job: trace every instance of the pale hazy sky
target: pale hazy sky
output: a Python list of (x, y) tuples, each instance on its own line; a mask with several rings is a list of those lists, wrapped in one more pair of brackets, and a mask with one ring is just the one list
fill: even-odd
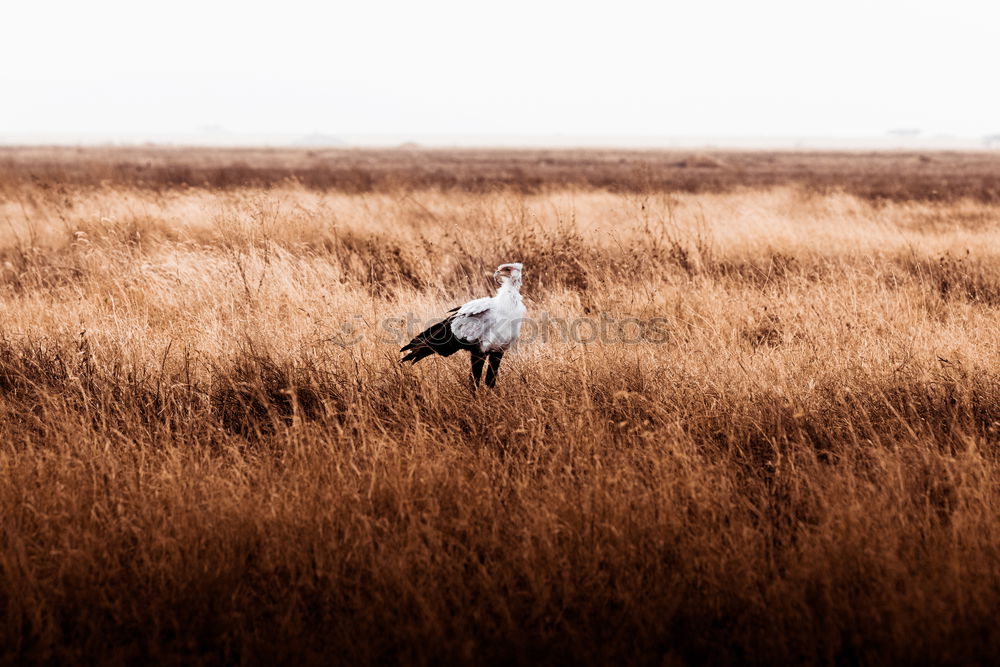
[(553, 2), (350, 1), (344, 2), (171, 0), (154, 4), (137, 0), (5, 1), (0, 31), (0, 135), (36, 132), (189, 132), (212, 124), (243, 133), (415, 134), (721, 135), (879, 135), (894, 127), (969, 136), (1000, 132), (1000, 1), (914, 0), (811, 2), (805, 0)]

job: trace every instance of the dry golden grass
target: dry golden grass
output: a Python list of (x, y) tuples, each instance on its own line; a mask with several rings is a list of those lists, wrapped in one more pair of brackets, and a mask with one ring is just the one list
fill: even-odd
[[(534, 195), (515, 189), (390, 188), (350, 193), (289, 183), (219, 189), (8, 181), (0, 193), (0, 661), (362, 662), (797, 663), (978, 662), (1000, 652), (1000, 460), (1000, 206), (987, 198), (881, 201), (790, 185), (692, 194), (636, 186), (622, 192), (553, 185)], [(505, 359), (497, 391), (468, 394), (466, 359), (431, 359), (412, 369), (396, 363), (406, 331), (491, 288), (486, 274), (506, 260), (525, 262), (530, 336)]]
[(415, 148), (400, 150), (339, 148), (295, 149), (120, 147), (106, 148), (0, 147), (0, 186), (32, 184), (42, 187), (87, 186), (120, 186), (160, 191), (192, 186), (211, 189), (268, 188), (294, 182), (312, 190), (366, 193), (429, 188), (470, 193), (494, 192), (498, 187), (526, 194), (538, 194), (556, 189), (599, 189), (622, 193), (673, 192), (723, 192), (739, 187), (759, 188), (793, 184), (822, 194), (841, 190), (873, 201), (950, 201), (968, 199), (990, 203), (1000, 202), (1000, 152), (880, 152), (728, 151), (545, 149), (496, 150)]

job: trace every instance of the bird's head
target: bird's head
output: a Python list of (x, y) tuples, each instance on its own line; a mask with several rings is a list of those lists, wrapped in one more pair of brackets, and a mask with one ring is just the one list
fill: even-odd
[(509, 281), (516, 285), (520, 285), (523, 267), (522, 263), (507, 263), (499, 266), (494, 274), (494, 278), (497, 283), (502, 285)]

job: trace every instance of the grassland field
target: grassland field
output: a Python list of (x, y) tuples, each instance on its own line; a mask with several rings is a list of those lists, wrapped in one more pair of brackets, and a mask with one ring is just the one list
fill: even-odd
[[(250, 150), (0, 148), (0, 662), (9, 663), (375, 664), (984, 664), (1000, 653), (1000, 181), (1000, 153), (771, 153), (614, 151)], [(493, 268), (511, 260), (525, 263), (525, 339), (505, 357), (497, 389), (469, 392), (465, 358), (429, 359), (412, 368), (398, 364), (400, 344), (451, 307), (491, 292)]]

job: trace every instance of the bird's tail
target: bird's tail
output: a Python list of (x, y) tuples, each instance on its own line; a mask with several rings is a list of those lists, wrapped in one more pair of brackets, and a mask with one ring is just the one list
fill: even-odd
[(409, 352), (399, 362), (403, 363), (409, 361), (415, 364), (422, 359), (433, 354), (444, 356), (449, 356), (464, 347), (461, 341), (451, 332), (451, 317), (433, 325), (419, 334), (405, 346), (401, 348), (401, 352)]
[[(419, 346), (421, 347), (411, 348), (411, 351), (400, 360), (400, 364), (409, 361), (415, 364), (416, 363), (424, 358), (433, 354), (434, 350), (427, 346)], [(400, 351), (406, 351), (408, 348), (404, 348)]]

